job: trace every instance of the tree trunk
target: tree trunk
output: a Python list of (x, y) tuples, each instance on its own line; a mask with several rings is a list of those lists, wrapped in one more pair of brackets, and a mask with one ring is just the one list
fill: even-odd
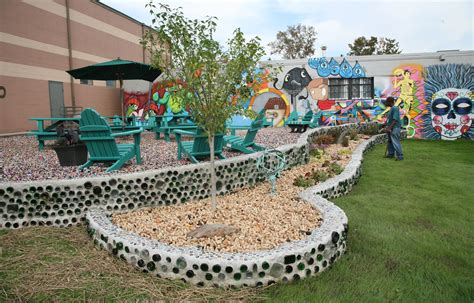
[(208, 137), (209, 144), (210, 150), (210, 161), (211, 181), (211, 207), (212, 211), (216, 211), (216, 184), (215, 163), (215, 153), (214, 146), (215, 136), (209, 134)]

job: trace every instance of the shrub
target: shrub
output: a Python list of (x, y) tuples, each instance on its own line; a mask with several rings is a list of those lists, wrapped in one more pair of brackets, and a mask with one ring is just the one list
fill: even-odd
[(310, 149), (309, 154), (310, 152), (310, 156), (315, 158), (320, 159), (324, 153), (324, 150), (323, 149), (319, 149), (315, 148), (316, 149)]
[(348, 133), (348, 134), (350, 138), (350, 140), (357, 140), (358, 131), (355, 129), (350, 129)]
[(368, 124), (370, 125), (365, 125), (361, 133), (365, 135), (375, 135), (379, 133), (380, 127), (376, 124)]
[(334, 143), (335, 142), (335, 138), (333, 136), (329, 135), (319, 135), (314, 139), (314, 143), (320, 146), (329, 145)]
[(329, 167), (329, 171), (334, 175), (337, 175), (343, 172), (344, 169), (338, 164), (338, 163), (335, 162), (331, 163)]
[(314, 184), (313, 180), (305, 178), (304, 176), (298, 176), (294, 181), (293, 185), (300, 187), (302, 187), (306, 188), (312, 186)]
[(322, 170), (318, 170), (313, 172), (312, 176), (311, 176), (315, 183), (322, 182), (326, 181), (329, 177), (329, 176), (326, 171)]
[(340, 149), (337, 153), (340, 155), (350, 155), (352, 154), (351, 150), (347, 149)]
[(341, 145), (345, 147), (348, 147), (349, 145), (349, 136), (344, 136), (341, 141)]
[(322, 167), (329, 167), (329, 166), (331, 162), (328, 160), (324, 161), (324, 163), (322, 165)]

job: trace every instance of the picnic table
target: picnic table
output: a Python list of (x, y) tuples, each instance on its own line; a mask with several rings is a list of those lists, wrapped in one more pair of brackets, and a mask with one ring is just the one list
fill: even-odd
[[(37, 122), (37, 129), (29, 132), (28, 135), (36, 136), (38, 140), (39, 144), (39, 151), (44, 150), (44, 141), (49, 140), (57, 140), (61, 138), (57, 133), (57, 127), (63, 123), (67, 122), (77, 124), (79, 129), (80, 117), (69, 118), (61, 117), (54, 117), (52, 118), (32, 118), (28, 119)], [(141, 128), (138, 126), (130, 125), (126, 125), (120, 124), (116, 122), (111, 122), (110, 126), (113, 132), (129, 130), (136, 130)], [(46, 126), (46, 122), (52, 122)], [(111, 119), (114, 117), (105, 117)]]
[(155, 139), (159, 140), (161, 137), (161, 133), (163, 133), (164, 140), (167, 142), (170, 142), (170, 134), (175, 130), (186, 130), (193, 131), (197, 129), (197, 125), (191, 120), (191, 116), (187, 115), (172, 115), (166, 114), (168, 115), (159, 115), (155, 116), (155, 123), (156, 125), (154, 129), (155, 135)]

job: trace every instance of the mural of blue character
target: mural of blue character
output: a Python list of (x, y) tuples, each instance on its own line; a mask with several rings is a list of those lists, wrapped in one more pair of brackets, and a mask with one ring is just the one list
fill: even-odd
[(472, 65), (468, 64), (447, 64), (445, 65), (435, 65), (425, 68), (425, 100), (428, 102), (427, 109), (429, 113), (423, 116), (423, 136), (428, 139), (433, 139), (454, 140), (460, 138), (469, 138), (474, 140), (474, 129), (472, 123), (474, 118), (472, 98), (474, 90), (474, 69)]
[[(291, 98), (291, 104), (294, 110), (295, 109), (294, 104), (294, 97), (301, 93), (302, 90), (307, 87), (307, 86), (312, 79), (305, 68), (295, 67), (286, 73), (281, 89), (277, 87), (278, 78), (275, 79), (273, 84), (275, 88), (280, 90), (283, 89), (290, 94)], [(300, 95), (299, 99), (308, 99), (308, 91), (305, 97)]]
[(352, 76), (352, 67), (348, 61), (344, 58), (344, 59), (340, 65), (339, 72), (340, 76), (344, 78), (351, 78)]
[(352, 77), (355, 78), (361, 78), (366, 77), (365, 71), (364, 71), (362, 67), (357, 60), (356, 63), (352, 69)]
[(329, 63), (329, 67), (331, 75), (336, 76), (338, 76), (340, 71), (340, 66), (338, 62), (333, 58), (332, 57)]

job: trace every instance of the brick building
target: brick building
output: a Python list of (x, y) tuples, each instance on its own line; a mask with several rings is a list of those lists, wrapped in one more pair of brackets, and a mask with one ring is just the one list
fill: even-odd
[(97, 1), (47, 0), (1, 0), (0, 5), (0, 134), (22, 132), (36, 128), (36, 123), (27, 119), (34, 117), (63, 116), (64, 107), (95, 107), (102, 115), (111, 115), (120, 113), (119, 90), (117, 81), (81, 81), (72, 78), (64, 71), (118, 58), (142, 62), (148, 61), (145, 51), (139, 43), (146, 26), (134, 19), (117, 11), (110, 7)]

